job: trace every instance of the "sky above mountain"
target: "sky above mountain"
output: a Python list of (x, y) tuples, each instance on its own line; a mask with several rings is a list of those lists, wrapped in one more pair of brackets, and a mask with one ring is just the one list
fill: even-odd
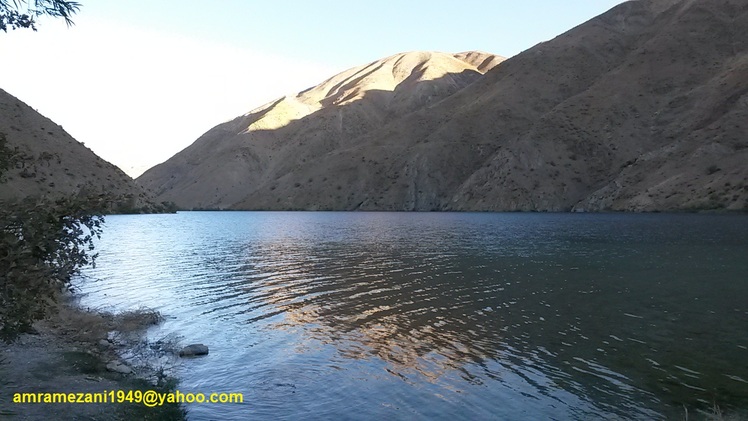
[(509, 57), (561, 33), (623, 2), (619, 0), (529, 0), (521, 2), (448, 1), (374, 2), (314, 1), (250, 2), (239, 0), (208, 2), (167, 0), (83, 1), (81, 11), (75, 17), (75, 26), (67, 28), (64, 23), (42, 19), (38, 32), (14, 31), (0, 34), (0, 86), (56, 122), (99, 155), (134, 177), (184, 148), (210, 128), (276, 98), (300, 91), (344, 70), (400, 52), (422, 50), (453, 52), (480, 50)]

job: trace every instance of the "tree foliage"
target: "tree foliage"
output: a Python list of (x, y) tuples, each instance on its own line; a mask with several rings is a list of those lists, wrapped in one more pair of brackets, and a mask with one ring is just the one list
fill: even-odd
[(80, 198), (65, 198), (54, 200), (39, 198), (28, 198), (16, 203), (3, 203), (0, 209), (0, 336), (9, 339), (29, 329), (34, 321), (44, 317), (49, 303), (58, 292), (68, 287), (72, 276), (78, 273), (80, 268), (95, 261), (96, 254), (92, 254), (94, 247), (93, 240), (100, 236), (103, 217), (85, 210), (96, 203), (85, 204)]
[[(100, 212), (105, 208), (108, 198), (104, 196), (84, 197), (72, 197), (53, 199), (43, 197), (26, 199), (19, 201), (0, 201), (0, 336), (7, 340), (29, 329), (34, 321), (44, 317), (50, 301), (62, 290), (69, 287), (71, 278), (84, 266), (94, 263), (96, 255), (92, 253), (94, 249), (94, 239), (100, 236), (103, 219)], [(7, 146), (5, 135), (0, 132), (0, 176), (16, 162), (17, 152)]]
[(29, 28), (36, 31), (36, 18), (43, 16), (48, 16), (64, 19), (68, 26), (73, 25), (72, 15), (78, 12), (80, 8), (80, 4), (74, 1), (58, 0), (0, 0), (0, 30), (7, 32), (8, 28), (13, 29)]

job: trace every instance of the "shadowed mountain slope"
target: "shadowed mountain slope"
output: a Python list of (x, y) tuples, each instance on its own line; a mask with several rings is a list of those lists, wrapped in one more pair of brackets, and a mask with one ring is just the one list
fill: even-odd
[[(748, 204), (748, 95), (748, 3), (725, 0), (700, 1), (636, 1), (625, 3), (549, 42), (536, 47), (506, 62), (498, 72), (492, 72), (466, 95), (488, 92), (450, 124), (451, 128), (472, 127), (480, 108), (495, 115), (490, 127), (500, 130), (493, 154), (459, 188), (446, 206), (453, 209), (508, 210), (627, 210), (640, 211), (706, 209), (745, 209)], [(512, 121), (528, 122), (507, 132), (503, 129)], [(474, 138), (487, 139), (479, 131)]]
[(0, 200), (12, 200), (38, 196), (58, 197), (74, 195), (95, 195), (106, 193), (117, 197), (117, 203), (111, 203), (111, 210), (115, 212), (160, 211), (162, 207), (154, 204), (153, 199), (132, 179), (115, 166), (100, 158), (82, 144), (73, 139), (63, 128), (37, 112), (15, 97), (0, 89), (0, 133), (5, 134), (8, 148), (14, 151), (16, 163), (4, 174), (0, 187)]

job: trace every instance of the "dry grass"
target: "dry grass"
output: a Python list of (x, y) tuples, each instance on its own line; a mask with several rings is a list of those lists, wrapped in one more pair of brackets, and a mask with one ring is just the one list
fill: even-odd
[(83, 310), (73, 306), (63, 300), (58, 299), (55, 304), (50, 310), (50, 315), (38, 324), (42, 327), (47, 327), (52, 330), (57, 331), (65, 337), (75, 341), (86, 342), (95, 342), (102, 339), (106, 339), (108, 333), (113, 327), (111, 319), (104, 313)]
[(59, 295), (50, 309), (49, 316), (39, 324), (42, 329), (46, 327), (59, 332), (71, 340), (83, 342), (96, 342), (102, 339), (107, 339), (110, 332), (115, 331), (119, 335), (139, 334), (146, 329), (163, 321), (163, 317), (158, 311), (145, 307), (119, 313), (114, 313), (93, 309), (83, 309), (72, 303), (70, 297)]
[(112, 316), (115, 330), (126, 333), (138, 332), (159, 324), (164, 320), (162, 315), (158, 311), (145, 307), (140, 307), (140, 309), (123, 312)]

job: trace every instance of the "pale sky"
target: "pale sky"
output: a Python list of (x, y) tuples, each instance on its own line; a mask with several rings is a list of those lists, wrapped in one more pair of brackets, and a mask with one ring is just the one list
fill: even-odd
[(77, 0), (83, 5), (72, 28), (50, 18), (41, 19), (37, 32), (18, 30), (0, 34), (0, 87), (59, 124), (76, 139), (133, 177), (179, 152), (212, 127), (280, 97), (311, 87), (341, 71), (401, 52), (419, 50), (451, 52), (479, 50), (510, 57), (538, 43), (546, 41), (607, 10), (623, 0), (534, 0), (512, 1), (462, 0), (355, 1), (327, 0), (261, 1), (239, 0)]

